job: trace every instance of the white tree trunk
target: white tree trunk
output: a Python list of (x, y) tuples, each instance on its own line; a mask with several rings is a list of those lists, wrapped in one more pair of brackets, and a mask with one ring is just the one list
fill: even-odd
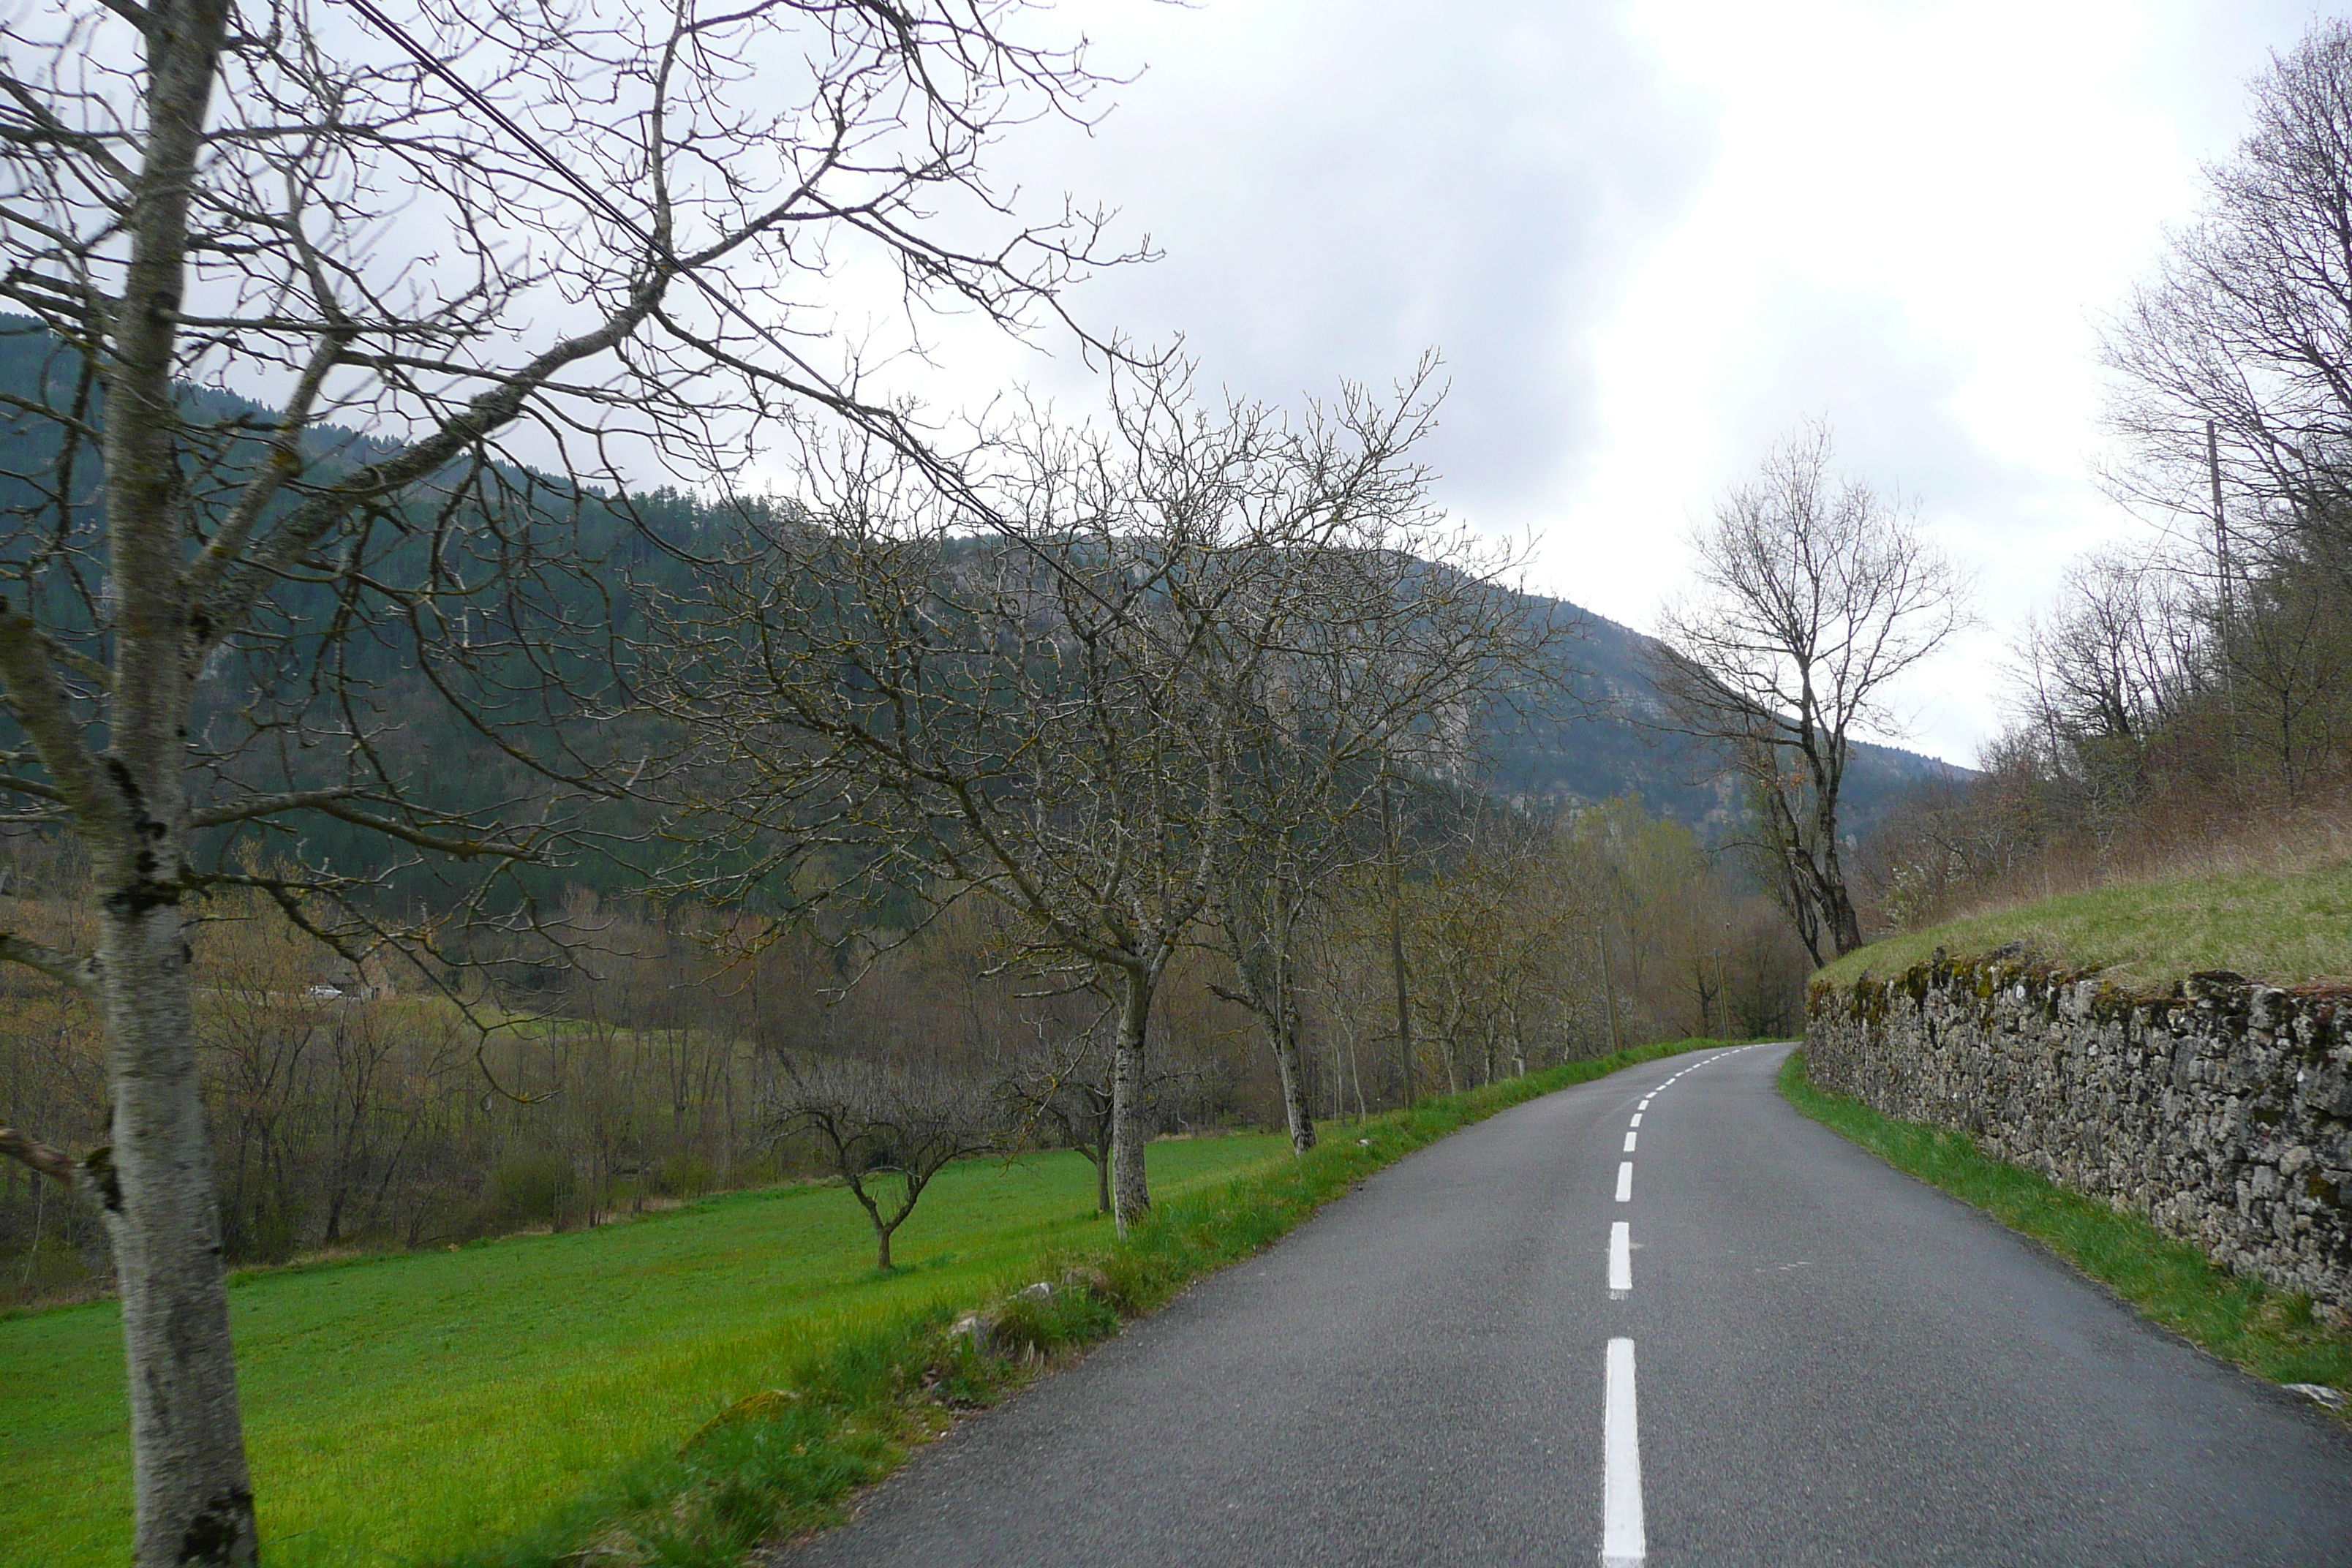
[(100, 947), (113, 1108), (110, 1170), (100, 1191), (118, 1276), (125, 1343), (136, 1493), (135, 1563), (142, 1568), (249, 1564), (258, 1556), (254, 1506), (242, 1437), (215, 1184), (198, 1083), (184, 921), (175, 902), (137, 909), (135, 894), (109, 900)]
[(118, 1272), (125, 1340), (136, 1489), (134, 1562), (141, 1568), (240, 1568), (257, 1560), (257, 1542), (232, 1355), (216, 1197), (198, 1079), (184, 912), (186, 724), (202, 630), (192, 624), (184, 556), (172, 352), (184, 286), (188, 202), (228, 10), (226, 0), (183, 0), (150, 10), (147, 146), (131, 218), (131, 254), (116, 317), (105, 437), (110, 563), (117, 608), (110, 749), (85, 773), (63, 761), (64, 738), (52, 734), (44, 749), (57, 773), (80, 773), (77, 816), (92, 855), (100, 911), (98, 976), (113, 1100), (110, 1175), (100, 1193)]

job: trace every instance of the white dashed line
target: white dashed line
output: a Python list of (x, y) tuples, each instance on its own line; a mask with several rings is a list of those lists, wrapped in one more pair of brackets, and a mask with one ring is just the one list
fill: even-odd
[(1628, 1338), (1615, 1338), (1607, 1342), (1604, 1426), (1603, 1531), (1600, 1559), (1602, 1568), (1641, 1568), (1646, 1555), (1636, 1405), (1634, 1342)]
[(1622, 1152), (1631, 1153), (1635, 1152), (1637, 1133), (1630, 1130), (1626, 1134)]
[(1615, 1194), (1616, 1201), (1622, 1203), (1630, 1201), (1633, 1174), (1633, 1163), (1629, 1161), (1622, 1163), (1619, 1168)]
[(1630, 1126), (1638, 1128), (1642, 1121), (1642, 1113), (1638, 1111), (1632, 1116)]
[(1612, 1228), (1608, 1261), (1608, 1285), (1612, 1300), (1621, 1300), (1629, 1294), (1632, 1288), (1630, 1257), (1630, 1226), (1628, 1222), (1620, 1221), (1613, 1224)]

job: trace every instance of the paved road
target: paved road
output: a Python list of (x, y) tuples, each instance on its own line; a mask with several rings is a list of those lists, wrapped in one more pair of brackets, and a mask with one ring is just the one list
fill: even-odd
[(1396, 1164), (1265, 1255), (1213, 1279), (1090, 1357), (926, 1450), (870, 1497), (855, 1523), (776, 1561), (778, 1566), (1465, 1563), (1812, 1564), (2352, 1564), (2352, 1438), (2299, 1397), (2252, 1381), (2147, 1325), (2030, 1244), (1794, 1114), (1773, 1089), (1785, 1046), (1673, 1058), (1520, 1107)]

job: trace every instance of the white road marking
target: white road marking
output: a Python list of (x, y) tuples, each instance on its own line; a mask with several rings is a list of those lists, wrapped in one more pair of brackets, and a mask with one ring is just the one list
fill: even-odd
[(1637, 1133), (1630, 1130), (1626, 1135), (1622, 1152), (1631, 1153), (1635, 1152)]
[(1645, 1111), (1650, 1102), (1650, 1097), (1646, 1097), (1637, 1103), (1637, 1111)]
[(1608, 1266), (1608, 1287), (1612, 1300), (1622, 1299), (1630, 1293), (1632, 1288), (1630, 1257), (1630, 1225), (1621, 1220), (1612, 1226)]
[(1633, 1127), (1638, 1127), (1642, 1121), (1642, 1113), (1638, 1110), (1633, 1116), (1629, 1125)]
[(1641, 1568), (1646, 1555), (1636, 1404), (1634, 1341), (1615, 1337), (1607, 1345), (1604, 1427), (1604, 1498), (1603, 1533), (1600, 1558), (1601, 1568)]
[(1633, 1173), (1633, 1163), (1629, 1161), (1621, 1163), (1618, 1174), (1615, 1195), (1616, 1201), (1622, 1203), (1630, 1201)]

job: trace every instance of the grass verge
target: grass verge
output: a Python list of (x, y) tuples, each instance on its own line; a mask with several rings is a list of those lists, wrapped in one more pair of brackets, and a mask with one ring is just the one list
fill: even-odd
[(1852, 1098), (1811, 1084), (1801, 1050), (1790, 1053), (1780, 1074), (1780, 1088), (1795, 1109), (1901, 1170), (1986, 1211), (2006, 1226), (2037, 1240), (2157, 1322), (2255, 1375), (2278, 1383), (2315, 1384), (2352, 1393), (2352, 1337), (2315, 1321), (2310, 1299), (2216, 1267), (2194, 1246), (2165, 1237), (2144, 1219), (2065, 1190), (2036, 1173), (1987, 1156), (1966, 1133), (1889, 1119)]
[(2338, 862), (2284, 874), (2242, 871), (2099, 888), (1962, 919), (1871, 943), (1825, 967), (1815, 979), (1845, 985), (1867, 971), (1883, 977), (1900, 974), (1943, 947), (1957, 958), (1981, 955), (2014, 940), (2023, 940), (2042, 961), (2070, 970), (2103, 972), (2129, 990), (2165, 992), (2179, 975), (2226, 969), (2262, 982), (2288, 987), (2352, 975), (2352, 862)]
[[(435, 1568), (551, 1568), (559, 1563), (651, 1568), (730, 1568), (761, 1542), (838, 1523), (851, 1493), (885, 1477), (918, 1444), (947, 1429), (959, 1411), (987, 1405), (1061, 1359), (1116, 1332), (1121, 1320), (1153, 1310), (1202, 1276), (1255, 1253), (1381, 1167), (1453, 1131), (1542, 1094), (1714, 1042), (1682, 1041), (1633, 1049), (1530, 1075), (1327, 1131), (1327, 1141), (1301, 1160), (1155, 1205), (1149, 1220), (1108, 1246), (1063, 1249), (999, 1283), (986, 1334), (954, 1330), (974, 1301), (935, 1304), (879, 1322), (791, 1371), (776, 1389), (749, 1396), (673, 1454), (658, 1454), (573, 1505), (530, 1538), (436, 1561)], [(1063, 1281), (1049, 1301), (1024, 1300), (1013, 1293), (1042, 1273)]]

